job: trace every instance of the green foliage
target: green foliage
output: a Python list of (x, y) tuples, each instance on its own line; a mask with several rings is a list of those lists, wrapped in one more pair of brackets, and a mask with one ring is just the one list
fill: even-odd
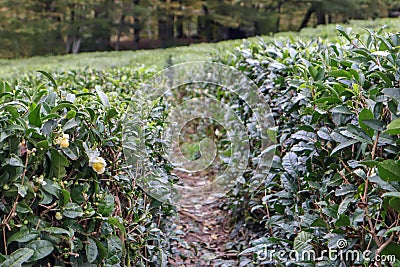
[[(253, 253), (265, 246), (277, 249), (303, 251), (311, 248), (317, 251), (334, 246), (340, 237), (348, 240), (349, 248), (381, 250), (381, 254), (395, 254), (398, 247), (400, 199), (399, 146), (399, 59), (400, 35), (369, 31), (364, 36), (339, 26), (339, 39), (330, 26), (304, 30), (299, 34), (307, 41), (260, 39), (258, 43), (251, 39), (232, 52), (218, 54), (218, 60), (244, 72), (259, 86), (272, 109), (278, 128), (272, 130), (278, 142), (277, 152), (266, 180), (256, 192), (250, 192), (246, 180), (251, 177), (257, 165), (257, 158), (252, 158), (242, 183), (232, 192), (229, 205), (239, 227), (245, 227), (244, 232), (252, 231), (251, 246), (247, 249), (247, 241), (236, 241), (232, 246), (240, 255), (242, 266), (261, 265)], [(172, 53), (174, 62), (198, 59), (219, 48), (226, 50), (239, 42), (233, 41), (215, 45), (203, 44), (185, 48), (131, 53), (82, 54), (79, 60), (73, 56), (31, 59), (27, 61), (4, 61), (8, 69), (1, 75), (10, 75), (42, 66), (46, 69), (63, 68), (68, 70), (49, 73), (44, 72), (26, 75), (19, 83), (0, 83), (0, 218), (5, 239), (0, 244), (0, 266), (59, 265), (70, 262), (75, 266), (129, 264), (162, 266), (166, 261), (170, 236), (167, 216), (173, 213), (172, 208), (147, 197), (124, 170), (121, 137), (122, 120), (133, 90), (155, 71), (144, 68), (112, 68), (106, 71), (90, 69), (71, 70), (72, 67), (92, 65), (106, 68), (116, 64), (148, 63), (160, 69)], [(163, 112), (154, 114), (146, 130), (150, 138), (146, 144), (154, 164), (164, 170), (170, 167), (162, 160), (163, 146), (155, 141), (163, 126)], [(215, 96), (232, 105), (244, 121), (252, 115), (243, 103), (216, 88)], [(189, 157), (196, 158), (200, 147), (196, 144), (183, 148)], [(334, 43), (310, 38), (316, 35), (339, 40)], [(399, 29), (394, 20), (383, 20), (391, 23), (391, 30)], [(250, 143), (254, 152), (258, 149), (257, 139)], [(286, 262), (290, 264), (306, 265), (311, 263)], [(366, 22), (353, 22), (357, 25), (371, 25)], [(386, 249), (381, 245), (390, 240)], [(327, 261), (320, 264), (338, 265)], [(116, 54), (122, 60), (115, 63)]]
[(114, 264), (143, 266), (147, 261), (159, 267), (165, 263), (168, 235), (163, 232), (165, 221), (160, 219), (174, 212), (172, 208), (145, 196), (135, 183), (135, 179), (128, 174), (122, 163), (124, 159), (122, 151), (122, 120), (131, 95), (140, 82), (152, 73), (141, 68), (135, 69), (125, 68), (105, 72), (88, 69), (81, 71), (57, 72), (51, 75), (45, 72), (29, 76), (16, 84), (0, 83), (0, 199), (0, 219), (1, 223), (0, 266), (41, 266), (69, 264), (76, 266), (90, 264), (110, 266)]
[[(391, 0), (247, 0), (137, 0), (128, 1), (92, 0), (88, 1), (78, 0), (27, 0), (22, 3), (16, 0), (0, 0), (0, 35), (2, 42), (0, 58), (16, 58), (43, 55), (54, 55), (92, 51), (101, 51), (139, 48), (140, 39), (168, 41), (169, 42), (153, 42), (151, 46), (177, 45), (189, 43), (198, 40), (216, 41), (228, 39), (234, 39), (289, 30), (298, 30), (303, 21), (312, 22), (314, 18), (306, 15), (310, 11), (316, 14), (317, 23), (307, 23), (310, 25), (343, 22), (353, 19), (368, 19), (388, 16), (388, 11), (398, 12), (398, 2)], [(302, 19), (308, 17), (307, 21)], [(120, 44), (125, 42), (125, 46)]]
[[(192, 61), (203, 61), (208, 59), (211, 54), (223, 54), (223, 51), (230, 51), (241, 44), (243, 40), (233, 40), (216, 43), (211, 43), (193, 44), (189, 46), (164, 49), (132, 51), (89, 53), (81, 53), (78, 55), (70, 55), (42, 57), (34, 57), (26, 59), (0, 60), (0, 79), (5, 80), (19, 79), (25, 74), (35, 72), (39, 69), (41, 69), (51, 72), (55, 70), (68, 71), (72, 69), (92, 67), (98, 69), (107, 69), (115, 67), (136, 66), (142, 66), (147, 68), (160, 70), (166, 67), (166, 62), (171, 58), (175, 64)], [(273, 36), (261, 36), (266, 42), (278, 39), (299, 39), (306, 41), (313, 39), (316, 36), (334, 41), (338, 38), (334, 25), (326, 25), (313, 28), (306, 28), (299, 32), (284, 32), (278, 33)], [(400, 31), (399, 24), (397, 19), (379, 19), (372, 21), (351, 21), (348, 26), (353, 27), (355, 33), (363, 33), (365, 28), (377, 30), (384, 26), (383, 32), (395, 32)], [(254, 37), (247, 40), (256, 41), (259, 39)]]
[[(353, 34), (351, 30), (338, 26), (337, 30), (343, 38), (339, 42), (331, 43), (317, 39), (306, 41), (246, 42), (234, 52), (220, 56), (219, 61), (241, 70), (258, 84), (271, 108), (278, 127), (277, 135), (278, 145), (271, 170), (257, 192), (250, 192), (245, 182), (232, 193), (230, 206), (236, 215), (238, 225), (248, 225), (255, 232), (250, 247), (242, 252), (242, 262), (255, 262), (256, 266), (267, 262), (258, 261), (256, 253), (266, 247), (270, 249), (289, 251), (293, 249), (300, 253), (303, 249), (313, 249), (318, 254), (324, 249), (335, 248), (337, 240), (344, 239), (348, 241), (347, 249), (370, 250), (375, 253), (392, 254), (399, 247), (398, 240), (400, 186), (399, 140), (400, 34), (384, 34), (370, 30), (365, 35)], [(278, 264), (289, 265), (313, 266), (318, 263), (288, 261), (277, 258)], [(331, 262), (326, 258), (317, 264), (339, 266), (339, 261)], [(362, 260), (358, 262), (346, 262), (346, 264), (372, 264)], [(253, 172), (256, 166), (252, 167), (249, 174)]]

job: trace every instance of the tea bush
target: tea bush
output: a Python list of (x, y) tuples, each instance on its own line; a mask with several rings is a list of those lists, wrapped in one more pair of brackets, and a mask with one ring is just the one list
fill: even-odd
[(120, 68), (107, 71), (88, 69), (79, 71), (55, 72), (51, 75), (45, 72), (27, 77), (18, 84), (0, 83), (0, 217), (1, 223), (0, 266), (51, 266), (69, 264), (73, 266), (143, 266), (150, 264), (157, 266), (165, 266), (167, 257), (168, 236), (164, 218), (175, 211), (171, 207), (148, 197), (138, 187), (123, 165), (122, 136), (122, 121), (131, 96), (142, 80), (147, 78), (154, 72), (143, 68)]
[[(312, 250), (319, 256), (324, 249), (338, 249), (337, 241), (344, 238), (348, 243), (343, 251), (353, 249), (361, 251), (372, 250), (371, 260), (376, 255), (394, 255), (400, 260), (399, 230), (400, 194), (400, 83), (400, 34), (383, 34), (370, 30), (364, 35), (352, 34), (350, 30), (337, 26), (342, 39), (338, 44), (317, 39), (307, 42), (298, 41), (246, 42), (233, 52), (217, 55), (216, 60), (235, 67), (253, 79), (263, 93), (273, 112), (277, 127), (277, 146), (271, 169), (266, 179), (257, 192), (250, 192), (246, 183), (242, 184), (231, 196), (230, 206), (237, 218), (246, 218), (237, 222), (239, 228), (252, 230), (250, 247), (245, 249), (245, 242), (235, 244), (235, 248), (241, 252), (241, 266), (258, 266), (262, 264), (316, 266), (347, 266), (357, 264), (368, 266), (372, 263), (363, 258), (358, 261), (347, 261), (340, 258), (330, 259), (325, 255), (322, 260), (297, 261), (288, 257), (290, 251), (302, 252)], [(287, 257), (280, 258), (276, 255), (271, 258), (259, 254), (265, 250), (285, 251)]]

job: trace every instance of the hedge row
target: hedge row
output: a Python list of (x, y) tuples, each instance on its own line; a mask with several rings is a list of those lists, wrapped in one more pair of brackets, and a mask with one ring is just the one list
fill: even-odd
[(162, 219), (174, 212), (173, 208), (147, 197), (138, 187), (123, 167), (122, 134), (122, 120), (131, 96), (142, 80), (149, 77), (153, 72), (142, 68), (122, 68), (105, 72), (89, 69), (68, 72), (42, 73), (25, 77), (19, 84), (0, 83), (0, 219), (1, 223), (0, 266), (54, 266), (58, 265), (87, 266), (144, 266), (149, 263), (157, 266), (166, 265), (168, 240), (168, 232)]
[[(271, 170), (257, 192), (249, 192), (247, 184), (241, 184), (231, 197), (230, 205), (237, 218), (247, 218), (237, 221), (238, 225), (253, 231), (251, 246), (244, 250), (242, 242), (237, 248), (241, 251), (241, 266), (257, 266), (261, 264), (315, 266), (340, 266), (355, 264), (370, 265), (369, 259), (347, 260), (338, 256), (336, 260), (325, 256), (318, 260), (302, 260), (287, 257), (291, 251), (293, 256), (312, 249), (318, 258), (324, 249), (338, 249), (338, 241), (344, 239), (348, 244), (340, 251), (343, 255), (347, 250), (372, 251), (371, 260), (376, 255), (394, 255), (400, 260), (400, 223), (399, 219), (400, 205), (400, 83), (400, 34), (382, 34), (368, 30), (363, 36), (351, 34), (351, 30), (338, 26), (337, 30), (342, 37), (340, 43), (329, 43), (318, 38), (310, 42), (284, 41), (250, 43), (246, 42), (234, 51), (218, 56), (216, 60), (240, 70), (251, 78), (260, 88), (273, 112), (277, 127), (277, 147)], [(263, 255), (264, 250), (284, 251), (286, 257)]]

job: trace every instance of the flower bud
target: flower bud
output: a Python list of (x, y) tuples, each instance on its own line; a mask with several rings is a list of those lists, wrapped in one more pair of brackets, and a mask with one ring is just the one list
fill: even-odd
[(56, 144), (57, 144), (62, 148), (68, 148), (69, 146), (69, 135), (67, 134), (63, 134), (63, 135), (58, 137), (56, 140)]
[(105, 172), (105, 168), (107, 164), (106, 163), (104, 159), (105, 158), (100, 157), (96, 157), (96, 158), (90, 160), (89, 162), (89, 166), (91, 166), (94, 171), (99, 174), (103, 174)]
[(63, 217), (61, 213), (60, 212), (56, 212), (55, 217), (57, 220), (62, 220), (62, 216)]

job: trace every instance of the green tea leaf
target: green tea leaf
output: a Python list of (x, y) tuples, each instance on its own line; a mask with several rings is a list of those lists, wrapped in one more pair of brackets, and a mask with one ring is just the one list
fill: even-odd
[(69, 236), (70, 237), (71, 237), (71, 233), (68, 231), (62, 228), (56, 227), (47, 227), (42, 229), (41, 230), (41, 231), (56, 235), (60, 235), (64, 234)]
[(384, 88), (382, 92), (386, 95), (397, 101), (397, 103), (400, 103), (400, 88)]
[(29, 113), (28, 117), (29, 123), (34, 126), (39, 127), (42, 125), (41, 112), (41, 104), (39, 104)]
[(73, 219), (77, 217), (81, 217), (84, 213), (82, 209), (78, 204), (74, 203), (68, 203), (64, 208), (63, 215), (66, 217), (71, 218)]
[(96, 89), (95, 89), (104, 107), (110, 107), (110, 103), (108, 98), (106, 94), (101, 90), (100, 86), (96, 86)]
[(37, 71), (42, 74), (48, 78), (51, 82), (53, 84), (54, 88), (57, 88), (57, 84), (53, 77), (47, 72), (42, 70)]
[(372, 129), (380, 132), (384, 131), (384, 129), (385, 123), (379, 120), (375, 119), (365, 119), (362, 121), (364, 125)]
[(359, 124), (362, 129), (371, 137), (373, 137), (374, 133), (374, 129), (372, 129), (367, 125), (363, 122), (365, 121), (363, 120), (374, 119), (374, 116), (371, 110), (367, 109), (363, 109), (359, 114)]
[(379, 175), (383, 180), (388, 181), (400, 181), (400, 165), (399, 161), (389, 160), (391, 159), (379, 163), (378, 167), (378, 171)]
[(10, 237), (8, 238), (7, 243), (9, 244), (14, 241), (20, 242), (23, 243), (28, 242), (37, 238), (39, 234), (37, 231), (34, 231), (30, 229), (21, 229)]
[(107, 216), (111, 215), (112, 212), (114, 208), (114, 198), (112, 195), (106, 194), (105, 198), (99, 202), (98, 211), (99, 213), (106, 217)]
[(26, 245), (26, 247), (31, 249), (35, 252), (29, 260), (29, 262), (34, 262), (47, 256), (53, 252), (54, 248), (53, 244), (50, 241), (44, 240), (35, 240)]
[(350, 79), (354, 78), (353, 77), (348, 71), (342, 70), (334, 70), (330, 72), (330, 74), (331, 76), (336, 78), (343, 77)]
[(337, 227), (350, 226), (350, 220), (348, 216), (344, 214), (340, 214), (339, 220), (338, 218), (335, 222), (335, 224)]
[(387, 236), (388, 236), (393, 232), (399, 232), (400, 230), (400, 226), (396, 226), (396, 227), (391, 228), (384, 234)]
[(400, 198), (400, 192), (388, 192), (386, 193), (385, 193), (381, 196), (384, 197), (389, 197)]
[(336, 28), (342, 35), (344, 37), (349, 41), (351, 42), (351, 37), (350, 39), (349, 33), (351, 32), (351, 28), (345, 29), (341, 26), (337, 24), (336, 27)]
[(394, 198), (389, 199), (389, 206), (393, 208), (395, 211), (400, 212), (400, 198), (396, 197), (392, 197)]
[(66, 167), (70, 166), (69, 165), (69, 162), (66, 157), (59, 153), (58, 150), (54, 149), (52, 149), (50, 150), (51, 156), (51, 167), (55, 177), (60, 178), (64, 177), (66, 174), (65, 166)]
[(360, 141), (357, 140), (350, 140), (339, 144), (335, 149), (333, 149), (330, 155), (332, 156), (332, 155), (341, 150), (358, 142)]
[(400, 134), (400, 118), (398, 118), (394, 120), (388, 125), (387, 126), (387, 130), (385, 132), (391, 135), (396, 135)]
[(87, 240), (88, 243), (85, 246), (86, 255), (87, 259), (88, 262), (91, 263), (95, 261), (98, 255), (98, 251), (96, 242), (91, 238), (88, 237)]
[(34, 250), (33, 250), (29, 248), (20, 248), (13, 252), (7, 260), (2, 263), (2, 266), (7, 267), (21, 267), (23, 263), (27, 262), (32, 256), (34, 254)]

